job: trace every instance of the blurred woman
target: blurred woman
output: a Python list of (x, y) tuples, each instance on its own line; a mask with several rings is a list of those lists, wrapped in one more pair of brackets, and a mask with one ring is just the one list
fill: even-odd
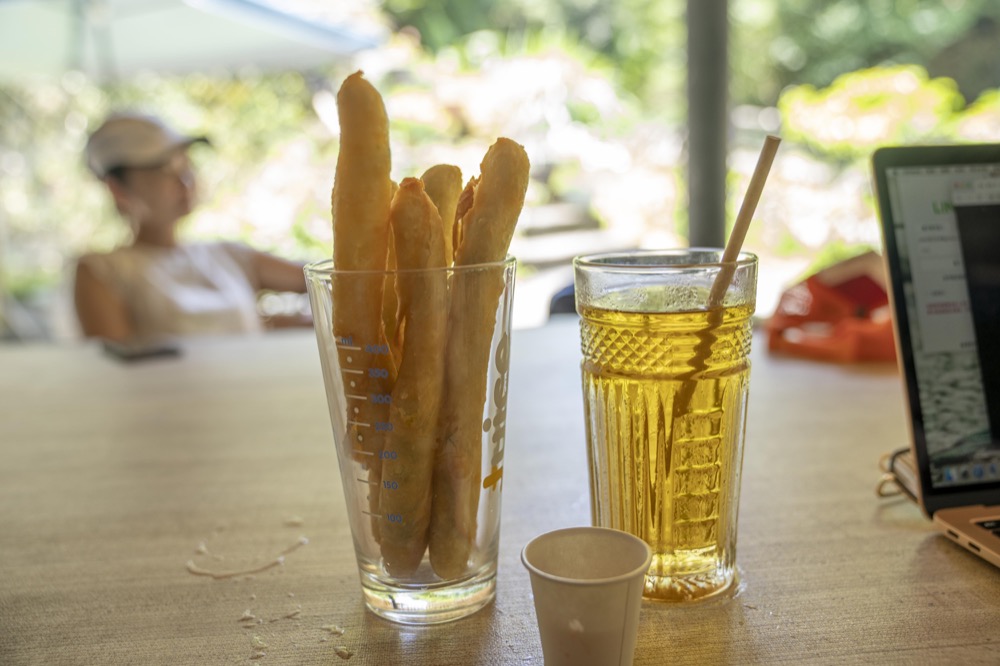
[(260, 290), (304, 293), (305, 283), (301, 265), (234, 242), (186, 243), (178, 238), (178, 225), (196, 206), (197, 183), (188, 155), (189, 148), (208, 139), (179, 134), (156, 117), (132, 113), (120, 113), (110, 116), (89, 138), (84, 154), (89, 168), (105, 184), (120, 214), (130, 226), (133, 235), (128, 243), (110, 252), (85, 254), (77, 262), (74, 299), (77, 316), (84, 334), (122, 342), (185, 335), (251, 333), (265, 328), (256, 306)]

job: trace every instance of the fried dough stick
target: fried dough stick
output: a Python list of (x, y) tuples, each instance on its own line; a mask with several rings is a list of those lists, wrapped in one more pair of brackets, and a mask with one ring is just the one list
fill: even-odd
[[(434, 463), (434, 495), (429, 541), (431, 564), (436, 574), (445, 580), (459, 577), (465, 573), (476, 536), (482, 465), (482, 418), (487, 386), (487, 373), (498, 302), (504, 287), (502, 267), (456, 274), (451, 285), (445, 372), (445, 392), (441, 410), (438, 447)], [(500, 138), (488, 151), (481, 164), (481, 176), (470, 181), (460, 203), (455, 266), (502, 261), (506, 256), (516, 223), (521, 211), (528, 183), (529, 163), (523, 147), (508, 139)]]
[[(387, 114), (381, 96), (359, 71), (346, 78), (338, 93), (337, 99), (341, 136), (331, 204), (334, 227), (334, 268), (338, 271), (382, 271), (386, 265), (392, 183), (389, 176), (391, 165)], [(382, 350), (386, 344), (382, 330), (382, 297), (383, 281), (380, 275), (338, 275), (333, 279), (333, 333), (339, 349), (340, 368), (344, 371), (345, 386), (361, 375), (368, 355), (364, 352), (368, 344)], [(374, 423), (388, 421), (387, 406), (373, 402), (359, 391), (347, 400), (348, 441), (356, 459), (368, 466), (370, 483), (374, 486), (380, 483), (380, 467), (381, 433), (376, 433)], [(370, 495), (370, 513), (378, 515), (378, 492)], [(390, 383), (395, 370), (387, 353), (384, 360), (390, 371)], [(373, 517), (373, 529), (378, 539), (378, 521)], [(387, 394), (391, 386), (379, 387)]]
[(440, 215), (418, 178), (403, 179), (392, 205), (390, 216), (399, 271), (395, 277), (399, 303), (400, 327), (404, 330), (401, 365), (391, 397), (390, 420), (393, 429), (386, 438), (387, 457), (383, 460), (380, 511), (390, 519), (381, 528), (381, 550), (386, 571), (396, 576), (410, 575), (418, 568), (426, 549), (431, 510), (432, 473), (440, 403), (443, 391), (447, 309), (447, 276), (444, 270), (430, 271), (421, 269), (446, 267), (445, 246)]
[(454, 260), (453, 230), (459, 198), (463, 190), (461, 170), (457, 166), (440, 164), (428, 169), (421, 177), (424, 185), (424, 189), (439, 212), (442, 221), (447, 265), (451, 265)]
[[(398, 306), (395, 283), (395, 275), (392, 271), (397, 269), (394, 237), (390, 231), (388, 238), (388, 246), (386, 266), (387, 273), (384, 279), (382, 298), (382, 318), (383, 332), (387, 340), (392, 357), (393, 366), (398, 368), (399, 364), (401, 340), (401, 332), (398, 327), (398, 318), (397, 314)], [(399, 188), (398, 184), (393, 181), (390, 201), (394, 197)]]

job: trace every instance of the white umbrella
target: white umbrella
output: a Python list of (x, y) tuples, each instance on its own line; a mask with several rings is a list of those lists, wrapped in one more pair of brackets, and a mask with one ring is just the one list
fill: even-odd
[(254, 0), (0, 0), (0, 80), (23, 80), (58, 75), (69, 70), (81, 71), (97, 82), (105, 83), (125, 78), (147, 69), (166, 74), (198, 71), (237, 70), (246, 66), (267, 70), (302, 70), (337, 61), (348, 55), (376, 45), (376, 40), (344, 27), (308, 20)]

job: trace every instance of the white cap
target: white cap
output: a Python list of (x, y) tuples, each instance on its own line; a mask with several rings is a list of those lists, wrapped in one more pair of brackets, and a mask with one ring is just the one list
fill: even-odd
[(88, 168), (99, 178), (103, 179), (112, 170), (122, 167), (142, 167), (157, 166), (166, 162), (178, 148), (185, 148), (196, 142), (208, 142), (207, 137), (181, 135), (154, 116), (131, 112), (114, 113), (89, 137), (85, 150), (85, 156)]

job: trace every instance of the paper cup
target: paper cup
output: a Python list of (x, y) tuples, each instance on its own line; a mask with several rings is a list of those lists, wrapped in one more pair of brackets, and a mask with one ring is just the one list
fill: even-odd
[(536, 613), (546, 666), (631, 665), (637, 637), (645, 573), (651, 562), (652, 553), (647, 544), (639, 538), (617, 530), (597, 527), (579, 527), (559, 530), (540, 535), (528, 543), (522, 551), (521, 558), (530, 575)]

